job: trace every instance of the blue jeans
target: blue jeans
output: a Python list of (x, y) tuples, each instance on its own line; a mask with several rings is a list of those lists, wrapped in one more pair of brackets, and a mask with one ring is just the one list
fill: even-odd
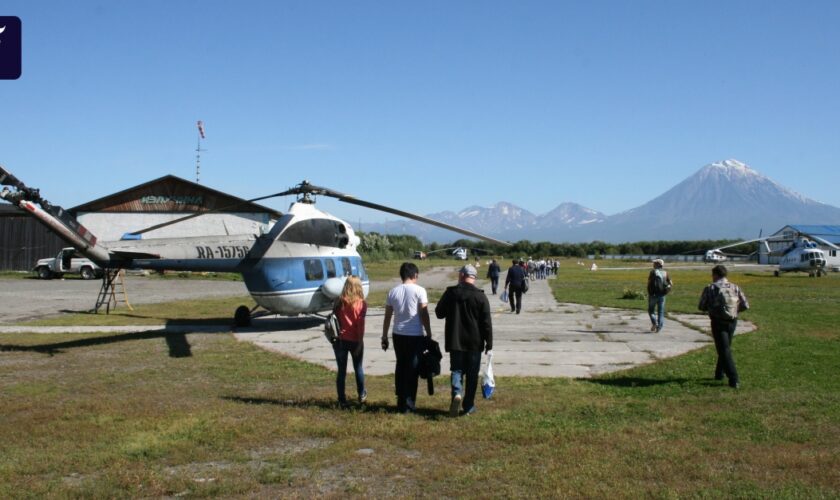
[(348, 357), (348, 353), (351, 355), (358, 394), (360, 397), (365, 391), (363, 364), (363, 344), (360, 348), (359, 342), (344, 341), (339, 339), (333, 345), (334, 352), (336, 357), (337, 365), (336, 387), (339, 403), (346, 403), (345, 384)]
[(419, 359), (423, 346), (423, 335), (416, 336), (393, 334), (394, 349), (396, 357), (395, 380), (395, 392), (398, 399), (398, 410), (402, 411), (406, 409), (408, 398), (413, 403), (416, 399), (418, 386), (419, 370)]
[[(465, 412), (469, 412), (474, 406), (478, 382), (478, 377), (481, 361), (482, 351), (450, 351), (451, 381), (452, 396), (459, 394), (463, 395), (462, 406)], [(467, 380), (464, 385), (464, 378)]]
[[(648, 311), (652, 325), (661, 330), (664, 325), (665, 305), (665, 295), (650, 295), (648, 299)], [(655, 309), (657, 310), (656, 315), (654, 314)]]

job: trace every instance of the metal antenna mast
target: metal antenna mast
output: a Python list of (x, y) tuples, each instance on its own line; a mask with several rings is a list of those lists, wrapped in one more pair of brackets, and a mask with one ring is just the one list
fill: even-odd
[(205, 134), (204, 130), (203, 121), (199, 120), (197, 123), (198, 135), (197, 139), (196, 156), (196, 183), (200, 183), (200, 153), (207, 150), (201, 149), (201, 140), (205, 138)]

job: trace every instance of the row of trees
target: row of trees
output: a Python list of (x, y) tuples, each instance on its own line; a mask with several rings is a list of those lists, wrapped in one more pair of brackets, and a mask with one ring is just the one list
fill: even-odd
[[(733, 243), (737, 240), (648, 241), (621, 243), (610, 243), (599, 241), (584, 243), (562, 243), (519, 241), (509, 247), (505, 247), (487, 242), (460, 239), (448, 244), (433, 243), (425, 246), (418, 238), (408, 235), (386, 235), (372, 233), (358, 233), (361, 239), (359, 250), (365, 257), (374, 260), (411, 258), (416, 251), (430, 252), (451, 247), (464, 247), (475, 253), (506, 257), (565, 257), (584, 258), (588, 255), (621, 254), (644, 255), (675, 255), (704, 254), (706, 250)], [(744, 245), (743, 248), (732, 248), (732, 253), (748, 253), (754, 250), (754, 246)], [(450, 258), (448, 253), (440, 251), (439, 256)]]

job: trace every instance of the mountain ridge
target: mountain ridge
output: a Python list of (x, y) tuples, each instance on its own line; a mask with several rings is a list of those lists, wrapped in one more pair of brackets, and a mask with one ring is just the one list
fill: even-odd
[[(526, 239), (535, 241), (572, 242), (599, 240), (610, 242), (653, 240), (669, 240), (739, 238), (776, 230), (788, 224), (840, 224), (840, 208), (816, 201), (781, 185), (739, 160), (729, 159), (708, 164), (660, 195), (641, 205), (610, 216), (573, 202), (563, 202), (541, 216), (507, 202), (498, 202), (490, 207), (470, 206), (458, 212), (446, 211), (432, 214), (428, 217), (490, 236), (514, 241)], [(463, 238), (459, 234), (416, 222), (390, 221), (384, 223), (367, 225), (366, 230), (389, 234), (414, 234), (426, 242), (445, 242)]]

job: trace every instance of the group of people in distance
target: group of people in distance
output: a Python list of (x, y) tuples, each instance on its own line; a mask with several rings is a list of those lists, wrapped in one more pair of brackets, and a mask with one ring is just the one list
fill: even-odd
[[(450, 416), (467, 415), (476, 412), (475, 401), (482, 352), (486, 353), (492, 350), (492, 321), (489, 301), (483, 291), (474, 285), (478, 273), (473, 265), (465, 265), (460, 269), (458, 283), (447, 288), (435, 308), (435, 315), (440, 319), (445, 319), (445, 350), (450, 354), (451, 384)], [(393, 322), (391, 333), (396, 360), (394, 383), (399, 413), (416, 412), (420, 357), (428, 341), (432, 338), (427, 291), (418, 284), (419, 270), (415, 264), (407, 262), (401, 265), (399, 272), (402, 283), (390, 290), (387, 296), (381, 341), (381, 348), (386, 351), (390, 348), (389, 331)], [(341, 324), (340, 333), (333, 345), (338, 366), (336, 384), (339, 405), (343, 408), (349, 407), (344, 389), (348, 356), (353, 360), (359, 403), (365, 403), (367, 396), (362, 365), (364, 322), (367, 306), (361, 293), (362, 287), (359, 279), (351, 276), (347, 280), (334, 308)]]
[[(477, 271), (473, 265), (465, 265), (459, 271), (458, 283), (447, 288), (435, 308), (435, 317), (445, 320), (445, 351), (449, 353), (451, 371), (450, 416), (469, 415), (476, 411), (475, 401), (482, 352), (487, 353), (493, 349), (493, 332), (490, 303), (483, 290), (475, 286)], [(415, 264), (407, 261), (401, 265), (399, 272), (402, 283), (388, 291), (381, 340), (381, 348), (386, 351), (390, 348), (389, 331), (393, 322), (391, 333), (396, 361), (394, 380), (398, 411), (405, 414), (416, 411), (420, 356), (432, 335), (427, 291), (418, 284), (419, 270)], [(749, 308), (747, 299), (740, 287), (728, 281), (726, 266), (717, 265), (712, 268), (712, 281), (702, 292), (698, 308), (709, 315), (717, 356), (715, 379), (720, 380), (726, 377), (731, 388), (739, 388), (740, 382), (731, 349), (738, 313)], [(333, 344), (337, 365), (336, 387), (339, 405), (344, 408), (348, 407), (345, 386), (348, 358), (352, 359), (359, 403), (364, 403), (367, 397), (363, 368), (365, 317), (367, 309), (361, 282), (357, 277), (349, 276), (333, 310), (341, 323), (340, 334)], [(648, 309), (652, 332), (659, 332), (664, 328), (665, 297), (674, 285), (662, 259), (655, 259), (648, 277)], [(504, 289), (509, 292), (511, 312), (520, 313), (523, 283), (527, 278), (527, 267), (523, 261), (515, 259), (507, 273)], [(498, 286), (499, 266), (493, 259), (487, 271), (494, 295)]]

